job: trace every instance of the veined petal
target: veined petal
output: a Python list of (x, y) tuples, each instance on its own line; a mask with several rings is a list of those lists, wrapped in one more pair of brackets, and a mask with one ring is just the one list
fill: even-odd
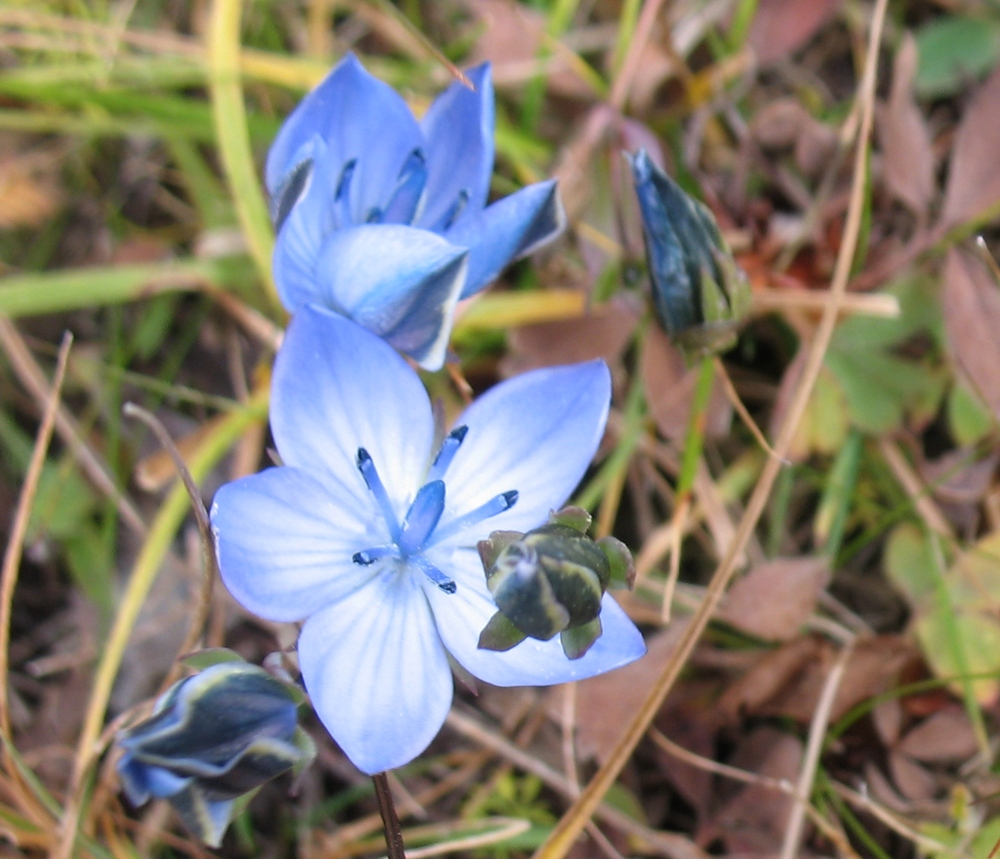
[(366, 487), (328, 487), (300, 468), (286, 467), (271, 468), (220, 487), (213, 502), (211, 518), (222, 579), (235, 599), (248, 610), (271, 621), (297, 621), (309, 616), (319, 606), (331, 604), (360, 587), (372, 577), (372, 571), (351, 561), (353, 553), (389, 538)]
[(419, 581), (424, 575), (413, 571), (397, 571), (386, 568), (378, 579), (343, 600), (314, 614), (305, 624), (297, 646), (304, 680), (316, 713), (344, 752), (361, 771), (372, 774), (404, 765), (422, 752), (438, 732), (451, 704), (453, 689), (447, 658)]
[(490, 65), (486, 63), (466, 72), (475, 90), (456, 80), (432, 104), (420, 123), (427, 144), (428, 168), (427, 207), (421, 218), (421, 225), (437, 225), (464, 190), (468, 195), (465, 212), (477, 212), (484, 207), (487, 199), (494, 158), (495, 105)]
[(347, 503), (357, 503), (356, 511), (374, 510), (372, 496), (357, 467), (358, 448), (364, 448), (370, 455), (394, 505), (398, 519), (402, 519), (419, 486), (418, 482), (429, 457), (434, 431), (430, 403), (419, 377), (392, 347), (351, 320), (314, 305), (306, 305), (293, 317), (274, 365), (270, 415), (272, 431), (283, 462), (313, 474)]
[(326, 143), (331, 164), (341, 167), (352, 159), (358, 159), (357, 174), (352, 185), (351, 209), (356, 220), (362, 220), (369, 209), (382, 204), (391, 195), (401, 168), (410, 152), (422, 145), (423, 139), (420, 129), (407, 104), (391, 87), (368, 73), (353, 54), (348, 54), (316, 89), (309, 93), (285, 121), (268, 154), (266, 169), (266, 182), (271, 195), (275, 194), (287, 173), (294, 165), (294, 156), (304, 142), (318, 134)]
[(277, 234), (273, 258), (274, 276), (281, 300), (286, 309), (293, 313), (306, 303), (319, 300), (316, 279), (316, 267), (325, 237), (339, 227), (334, 200), (339, 176), (332, 174), (330, 161), (326, 156), (326, 147), (317, 137), (310, 140), (310, 148), (315, 156), (304, 192), (290, 208)]
[(603, 435), (611, 398), (610, 372), (602, 360), (575, 365), (534, 370), (496, 385), (479, 398), (457, 419), (456, 425), (468, 425), (468, 432), (446, 473), (447, 507), (438, 527), (444, 527), (452, 518), (480, 506), (502, 491), (515, 490), (520, 494), (515, 506), (444, 542), (449, 545), (471, 546), (494, 530), (527, 531), (544, 523), (550, 511), (560, 508), (583, 476)]
[(470, 248), (469, 270), (461, 298), (465, 298), (479, 291), (498, 277), (501, 271), (512, 261), (529, 253), (557, 237), (565, 227), (565, 213), (559, 199), (555, 179), (531, 185), (457, 221), (444, 235), (450, 241)]
[(438, 369), (443, 363), (457, 300), (465, 279), (467, 251), (426, 230), (395, 224), (362, 225), (339, 231), (328, 237), (319, 260), (316, 274), (320, 303), (350, 318), (413, 357), (428, 369)]
[(498, 609), (487, 589), (480, 559), (473, 550), (458, 549), (452, 556), (449, 572), (455, 577), (457, 588), (454, 594), (435, 593), (433, 587), (425, 587), (444, 646), (464, 668), (483, 681), (499, 686), (549, 685), (587, 678), (627, 664), (642, 656), (646, 650), (641, 633), (609, 594), (604, 594), (600, 617), (604, 632), (582, 658), (571, 660), (566, 657), (558, 636), (545, 643), (529, 637), (508, 651), (500, 652), (478, 649), (479, 634)]

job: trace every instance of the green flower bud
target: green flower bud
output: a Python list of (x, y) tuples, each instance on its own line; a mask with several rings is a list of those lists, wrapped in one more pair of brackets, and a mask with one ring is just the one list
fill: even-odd
[(643, 149), (630, 159), (642, 217), (648, 264), (656, 313), (665, 330), (683, 351), (690, 356), (714, 354), (730, 348), (736, 340), (736, 329), (750, 308), (751, 292), (745, 275), (736, 262), (709, 209), (688, 195), (666, 174), (655, 165)]
[(506, 651), (527, 637), (548, 641), (559, 633), (564, 650), (569, 658), (580, 658), (601, 634), (600, 611), (604, 592), (613, 582), (631, 586), (634, 569), (629, 551), (620, 541), (608, 537), (596, 542), (585, 535), (591, 516), (578, 508), (567, 508), (550, 516), (550, 522), (523, 535), (517, 532), (495, 532), (479, 545), (487, 582), (499, 610), (480, 635), (479, 647)]

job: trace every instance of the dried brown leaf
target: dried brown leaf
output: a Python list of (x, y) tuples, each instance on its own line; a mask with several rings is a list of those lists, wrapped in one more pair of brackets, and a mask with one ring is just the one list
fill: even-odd
[(893, 782), (903, 797), (911, 801), (925, 801), (933, 798), (937, 790), (937, 784), (933, 774), (920, 764), (905, 755), (898, 752), (892, 752), (889, 756), (889, 770)]
[(820, 639), (804, 635), (764, 655), (754, 667), (729, 687), (719, 700), (717, 709), (731, 721), (736, 721), (744, 714), (755, 714), (761, 712), (787, 688), (801, 686), (801, 675), (812, 667), (817, 667), (824, 658), (826, 648)]
[[(522, 86), (542, 70), (537, 61), (546, 27), (546, 19), (542, 14), (512, 0), (465, 0), (465, 5), (478, 21), (482, 34), (472, 50), (470, 65), (489, 60), (493, 65), (493, 78), (499, 89), (508, 86)], [(565, 96), (587, 98), (594, 96), (591, 87), (573, 71), (567, 49), (556, 47), (545, 70), (545, 81), (549, 90)]]
[(906, 34), (894, 63), (892, 84), (888, 102), (876, 113), (877, 127), (884, 157), (882, 175), (890, 191), (919, 217), (925, 217), (934, 192), (934, 156), (930, 134), (927, 125), (914, 97), (914, 82), (917, 66), (917, 48), (912, 35)]
[(983, 263), (964, 252), (953, 248), (948, 253), (944, 269), (942, 300), (946, 335), (953, 355), (958, 365), (995, 415), (1000, 418), (1000, 339), (996, 336), (1000, 328), (1000, 292)]
[[(649, 410), (658, 429), (665, 438), (675, 441), (683, 441), (687, 431), (692, 399), (699, 372), (698, 368), (688, 369), (681, 354), (661, 329), (651, 326), (644, 341), (640, 362), (640, 367)], [(732, 417), (732, 410), (721, 381), (717, 379), (709, 402), (705, 431), (707, 437), (721, 437), (728, 433)]]
[(509, 353), (501, 362), (501, 373), (505, 376), (513, 376), (534, 368), (587, 361), (601, 357), (613, 368), (620, 364), (622, 354), (633, 333), (639, 317), (639, 311), (625, 301), (614, 300), (595, 308), (586, 316), (574, 320), (552, 322), (520, 327), (509, 333)]
[[(828, 642), (809, 637), (795, 640), (769, 653), (750, 671), (732, 685), (720, 699), (719, 708), (732, 716), (741, 713), (766, 716), (784, 716), (806, 724), (811, 720), (831, 667), (837, 657), (837, 648)], [(829, 719), (835, 720), (857, 704), (887, 690), (911, 656), (913, 644), (901, 636), (878, 636), (857, 642), (837, 692)]]
[[(748, 854), (777, 856), (794, 800), (789, 795), (766, 784), (751, 784), (744, 788), (720, 810), (714, 822), (718, 834), (726, 843), (727, 855)], [(794, 784), (801, 765), (803, 750), (801, 742), (797, 738), (770, 728), (758, 728), (749, 734), (738, 749), (732, 764), (771, 779), (782, 779)]]
[(941, 220), (945, 226), (950, 227), (969, 221), (1000, 202), (1000, 160), (996, 159), (1000, 147), (1000, 65), (976, 93), (966, 110), (957, 131), (950, 159), (950, 170), (946, 188)]
[(16, 160), (0, 163), (0, 229), (11, 229), (21, 227), (37, 227), (53, 217), (60, 205), (62, 197), (53, 179), (49, 176), (37, 175), (32, 172), (21, 168)]
[[(644, 657), (615, 671), (580, 682), (577, 689), (577, 714), (585, 714), (585, 718), (578, 718), (577, 746), (580, 756), (585, 758), (594, 757), (601, 763), (606, 759), (621, 738), (622, 732), (629, 724), (661, 672), (667, 660), (671, 658), (687, 624), (687, 620), (680, 620), (671, 625), (668, 629), (647, 640), (648, 652)], [(562, 706), (557, 700), (553, 706)]]
[(887, 746), (893, 746), (898, 741), (902, 726), (903, 712), (901, 704), (897, 698), (892, 698), (877, 705), (872, 711), (872, 720), (882, 742)]
[(823, 25), (828, 21), (839, 4), (839, 0), (810, 0), (806, 2), (799, 0), (760, 0), (749, 32), (748, 43), (755, 51), (759, 64), (766, 65), (784, 59), (807, 44)]
[(734, 584), (726, 596), (724, 605), (716, 618), (750, 634), (766, 640), (787, 641), (796, 637), (802, 625), (815, 609), (818, 598), (829, 582), (830, 574), (828, 563), (824, 558), (779, 558), (757, 565)]
[(897, 747), (899, 751), (917, 760), (925, 762), (959, 762), (968, 759), (977, 752), (978, 746), (970, 720), (965, 712), (957, 708), (949, 708), (932, 715), (907, 733)]

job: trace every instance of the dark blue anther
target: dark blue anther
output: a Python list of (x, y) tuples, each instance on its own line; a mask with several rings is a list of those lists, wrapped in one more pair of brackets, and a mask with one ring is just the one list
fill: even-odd
[(468, 427), (463, 425), (452, 430), (444, 440), (428, 474), (428, 481), (442, 479), (468, 432)]
[(274, 223), (276, 233), (280, 233), (282, 226), (298, 201), (305, 195), (313, 172), (313, 159), (306, 159), (297, 165), (285, 175), (272, 203), (272, 219)]

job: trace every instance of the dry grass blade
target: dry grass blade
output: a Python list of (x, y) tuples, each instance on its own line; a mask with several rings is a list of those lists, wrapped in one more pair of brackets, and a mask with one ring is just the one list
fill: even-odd
[[(600, 768), (579, 798), (568, 810), (550, 836), (535, 854), (535, 859), (563, 859), (616, 779), (676, 681), (723, 595), (766, 504), (781, 467), (781, 458), (771, 457), (766, 462), (733, 541), (713, 575), (704, 600), (685, 631), (674, 657), (668, 662), (646, 700), (625, 732), (616, 751)], [(867, 177), (868, 144), (873, 121), (877, 58), (888, 0), (879, 0), (874, 11), (864, 72), (856, 106), (860, 113), (851, 194), (843, 242), (839, 250), (827, 304), (809, 352), (802, 377), (774, 447), (779, 457), (785, 456), (807, 404), (833, 333), (859, 242)]]
[(7, 772), (12, 774), (17, 771), (9, 756), (8, 742), (12, 742), (8, 692), (9, 655), (8, 651), (14, 590), (17, 584), (18, 572), (33, 502), (38, 486), (45, 458), (53, 432), (73, 336), (66, 331), (59, 350), (56, 368), (50, 392), (44, 404), (44, 412), (18, 502), (9, 540), (4, 554), (0, 584), (0, 731), (4, 736), (3, 755)]
[[(137, 509), (118, 489), (104, 464), (83, 439), (83, 434), (77, 422), (60, 403), (55, 414), (55, 428), (64, 444), (70, 449), (88, 478), (103, 494), (113, 499), (122, 518), (137, 535), (142, 536), (146, 533), (146, 526)], [(32, 356), (23, 339), (10, 319), (0, 316), (0, 342), (22, 384), (39, 402), (47, 401), (51, 392), (42, 372)]]
[[(208, 512), (195, 482), (175, 443), (164, 426), (153, 414), (132, 402), (127, 402), (122, 410), (126, 416), (136, 418), (149, 427), (165, 450), (169, 453), (178, 474), (188, 494), (200, 536), (202, 552), (203, 573), (202, 586), (188, 632), (179, 650), (180, 656), (194, 649), (201, 637), (210, 609), (214, 584), (218, 575), (218, 569)], [(161, 691), (165, 691), (179, 676), (183, 668), (176, 662), (161, 684)]]
[(785, 833), (780, 859), (794, 859), (798, 852), (813, 783), (815, 779), (827, 726), (840, 684), (843, 679), (854, 646), (849, 643), (841, 652), (828, 674), (810, 726), (807, 745), (799, 778), (794, 793), (795, 800)]

